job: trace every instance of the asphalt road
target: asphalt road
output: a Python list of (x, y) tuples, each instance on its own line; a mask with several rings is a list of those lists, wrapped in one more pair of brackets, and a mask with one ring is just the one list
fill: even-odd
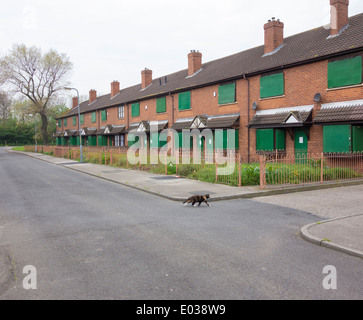
[[(305, 299), (363, 299), (363, 275), (362, 260), (345, 254), (306, 242), (299, 235), (300, 227), (322, 219), (306, 212), (271, 204), (242, 199), (222, 202), (213, 202), (212, 206), (190, 207), (68, 169), (18, 154), (7, 153), (0, 147), (0, 300), (23, 299), (139, 299), (182, 300)], [(325, 290), (322, 284), (326, 276), (322, 271), (326, 265), (335, 266), (337, 273), (337, 289)], [(24, 290), (23, 281), (27, 275), (23, 273), (23, 267), (29, 265), (36, 267), (36, 289)]]

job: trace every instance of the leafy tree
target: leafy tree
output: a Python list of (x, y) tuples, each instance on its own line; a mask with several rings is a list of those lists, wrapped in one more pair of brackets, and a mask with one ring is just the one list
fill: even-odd
[(48, 129), (49, 115), (48, 110), (51, 103), (51, 100), (55, 98), (58, 92), (68, 85), (67, 77), (72, 69), (72, 64), (69, 59), (65, 54), (59, 54), (54, 50), (50, 50), (43, 54), (39, 48), (33, 46), (29, 48), (22, 44), (15, 44), (9, 54), (0, 60), (0, 79), (5, 79), (7, 84), (9, 84), (15, 93), (20, 93), (29, 99), (32, 103), (27, 113), (39, 114), (41, 118), (41, 133), (44, 144), (48, 144)]

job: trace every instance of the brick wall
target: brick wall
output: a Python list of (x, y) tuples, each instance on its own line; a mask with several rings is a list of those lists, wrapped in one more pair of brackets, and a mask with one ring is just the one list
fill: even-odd
[[(327, 90), (327, 71), (328, 61), (326, 60), (283, 70), (284, 72), (285, 91), (283, 96), (275, 98), (260, 99), (260, 75), (249, 78), (250, 89), (248, 102), (248, 82), (244, 79), (236, 80), (236, 103), (222, 105), (218, 104), (218, 85), (212, 85), (207, 87), (191, 90), (191, 110), (178, 110), (178, 94), (166, 95), (166, 113), (156, 114), (156, 98), (140, 101), (140, 116), (131, 118), (131, 105), (126, 105), (123, 119), (118, 119), (118, 107), (107, 108), (107, 121), (101, 121), (100, 111), (97, 111), (97, 123), (91, 123), (91, 113), (84, 114), (84, 123), (81, 127), (103, 127), (108, 124), (119, 125), (126, 125), (145, 120), (149, 121), (164, 120), (169, 120), (169, 128), (177, 119), (186, 118), (191, 118), (197, 115), (217, 115), (235, 113), (241, 113), (239, 144), (242, 153), (256, 152), (256, 130), (247, 128), (249, 121), (256, 114), (251, 105), (257, 101), (258, 110), (274, 109), (308, 105), (314, 105), (314, 100), (315, 93), (321, 93), (322, 97), (321, 103), (326, 103), (353, 100), (363, 99), (363, 86), (354, 86), (350, 88)], [(308, 152), (322, 152), (323, 146), (322, 126), (311, 126), (310, 131), (310, 139), (308, 146)], [(286, 132), (286, 150), (290, 153), (294, 152), (294, 142)], [(77, 125), (73, 126), (72, 117), (68, 117), (68, 126), (61, 129), (77, 129)], [(313, 117), (321, 106), (315, 105)], [(174, 99), (174, 111), (172, 107)]]

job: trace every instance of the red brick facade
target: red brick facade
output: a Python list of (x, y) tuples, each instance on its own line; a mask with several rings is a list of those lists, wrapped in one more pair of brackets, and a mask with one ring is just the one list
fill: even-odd
[[(84, 112), (84, 122), (82, 127), (100, 129), (108, 125), (124, 125), (126, 129), (133, 123), (138, 123), (142, 121), (168, 121), (168, 127), (171, 128), (177, 119), (192, 118), (198, 115), (217, 115), (240, 114), (239, 137), (239, 148), (242, 153), (256, 153), (256, 129), (249, 128), (250, 121), (258, 111), (305, 106), (313, 106), (312, 119), (316, 116), (322, 104), (345, 101), (363, 100), (363, 83), (328, 90), (328, 64), (331, 58), (322, 59), (317, 56), (315, 58), (284, 67), (275, 68), (274, 72), (283, 73), (284, 85), (283, 95), (261, 99), (261, 77), (266, 75), (264, 69), (252, 75), (241, 75), (237, 78), (221, 80), (215, 83), (208, 83), (184, 89), (190, 92), (191, 106), (186, 110), (179, 110), (178, 99), (179, 92), (171, 92), (135, 100), (117, 105)], [(284, 24), (277, 20), (273, 20), (264, 25), (265, 35), (264, 53), (275, 55), (273, 51), (284, 43), (283, 32)], [(336, 35), (348, 22), (348, 0), (329, 0), (332, 7), (332, 17), (338, 28), (330, 30), (332, 35)], [(308, 144), (308, 152), (317, 153), (323, 152), (323, 126), (313, 124), (306, 128), (309, 137)], [(203, 74), (202, 54), (193, 50), (188, 55), (188, 61), (187, 78), (196, 77), (196, 73)], [(235, 102), (219, 105), (219, 86), (229, 83), (235, 83)], [(153, 84), (152, 71), (145, 68), (141, 73), (141, 91)], [(295, 148), (295, 142), (290, 134), (286, 131), (286, 153), (293, 153)], [(72, 117), (68, 117), (67, 126), (63, 126), (56, 131), (77, 130), (78, 126), (78, 118), (76, 114), (77, 121), (74, 127)], [(111, 84), (111, 91), (110, 100), (114, 99), (120, 91), (120, 83), (114, 80)], [(165, 96), (166, 106), (166, 111), (158, 114), (156, 108), (158, 98)], [(131, 116), (131, 104), (138, 101), (140, 105), (140, 115), (135, 117)], [(91, 90), (89, 104), (97, 100), (96, 91)], [(101, 121), (101, 110), (107, 110), (107, 120)], [(119, 118), (119, 106), (124, 108), (123, 117)], [(363, 43), (361, 50), (356, 50), (355, 55), (363, 55)], [(314, 101), (314, 97), (319, 92), (321, 96), (320, 101)], [(96, 112), (96, 122), (92, 122), (91, 114)], [(347, 55), (345, 53), (335, 55), (341, 59)], [(344, 33), (336, 37), (344, 37)], [(109, 142), (113, 136), (108, 136)], [(251, 107), (257, 105), (256, 109)]]

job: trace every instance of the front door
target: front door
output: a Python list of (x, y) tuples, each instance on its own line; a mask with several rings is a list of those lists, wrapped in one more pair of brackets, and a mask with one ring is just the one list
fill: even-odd
[(305, 132), (302, 128), (296, 128), (295, 131), (295, 161), (298, 163), (305, 162), (307, 157), (308, 145), (308, 140), (307, 136)]

